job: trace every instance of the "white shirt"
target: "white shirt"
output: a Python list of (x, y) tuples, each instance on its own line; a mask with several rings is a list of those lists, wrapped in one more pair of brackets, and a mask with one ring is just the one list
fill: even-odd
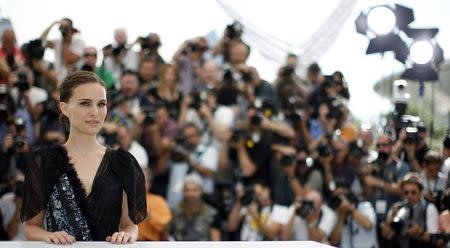
[(148, 155), (146, 151), (143, 146), (140, 145), (137, 141), (133, 141), (130, 146), (128, 150), (128, 152), (134, 156), (142, 169), (144, 169), (148, 167)]
[[(64, 66), (63, 55), (63, 42), (62, 38), (58, 38), (51, 41), (53, 45), (54, 50), (55, 54), (55, 60), (54, 67), (55, 65), (55, 70), (57, 73), (58, 82), (61, 83), (69, 72), (65, 65)], [(77, 33), (75, 33), (72, 37), (71, 43), (70, 46), (70, 50), (75, 54), (81, 57), (83, 55), (85, 46), (85, 42), (81, 39), (81, 36)]]
[[(43, 89), (39, 87), (33, 86), (31, 88), (30, 86), (29, 96), (31, 105), (34, 107), (36, 104), (45, 102), (48, 98), (48, 93)], [(17, 88), (15, 87), (11, 89), (11, 95), (16, 102), (18, 102), (19, 93)]]
[[(243, 207), (245, 208), (241, 208), (241, 215), (246, 215), (241, 229), (241, 241), (262, 241), (264, 237), (263, 233), (261, 231), (252, 216), (248, 213), (247, 208)], [(260, 217), (261, 221), (265, 224), (277, 223), (282, 225), (287, 223), (288, 219), (287, 217), (289, 212), (289, 208), (280, 205), (274, 204), (272, 207), (268, 206), (261, 209), (260, 213)]]
[[(329, 207), (325, 203), (321, 207), (322, 214), (320, 220), (318, 224), (318, 228), (324, 232), (326, 237), (330, 235), (335, 226), (337, 222), (337, 216), (335, 212)], [(310, 240), (309, 235), (307, 222), (302, 217), (296, 216), (294, 221), (293, 232), (291, 236), (291, 240), (295, 240), (300, 241)], [(295, 207), (291, 205), (290, 211), (291, 215), (295, 213)]]
[[(349, 221), (345, 224), (341, 233), (340, 246), (338, 247), (344, 248), (348, 247), (369, 248), (378, 247), (377, 237), (376, 230), (376, 216), (375, 211), (373, 207), (370, 202), (365, 201), (358, 204), (357, 209), (363, 215), (369, 219), (372, 224), (372, 228), (368, 230), (364, 228), (354, 220)], [(352, 232), (350, 234), (350, 224), (352, 228)]]
[[(5, 194), (0, 198), (0, 209), (3, 219), (3, 223), (0, 224), (2, 224), (5, 231), (8, 225), (12, 220), (14, 216), (16, 209), (16, 205), (14, 201), (15, 195), (14, 193), (10, 192)], [(18, 228), (16, 236), (11, 240), (21, 241), (25, 241), (26, 239), (24, 234), (24, 230), (23, 225), (19, 220)]]
[(423, 191), (424, 193), (431, 192), (440, 191), (444, 191), (446, 187), (446, 183), (447, 179), (444, 175), (444, 174), (440, 172), (439, 171), (437, 180), (429, 179), (426, 177), (425, 172), (421, 172), (420, 175), (421, 178), (423, 182)]
[(442, 165), (441, 170), (441, 171), (443, 174), (446, 179), (447, 177), (447, 180), (449, 180), (448, 177), (450, 170), (450, 157), (448, 158), (444, 161), (443, 167)]
[[(218, 151), (215, 146), (211, 145), (207, 146), (203, 145), (199, 145), (196, 150), (192, 153), (191, 154), (191, 160), (198, 163), (202, 166), (207, 168), (215, 172), (217, 170), (218, 166), (218, 159), (219, 155)], [(209, 194), (213, 193), (214, 191), (214, 182), (212, 178), (203, 176), (199, 174), (202, 177), (203, 181), (203, 192)]]

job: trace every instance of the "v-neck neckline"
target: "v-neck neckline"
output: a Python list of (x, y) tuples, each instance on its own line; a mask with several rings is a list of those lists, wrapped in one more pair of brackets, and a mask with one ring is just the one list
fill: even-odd
[(84, 193), (85, 198), (86, 196), (86, 200), (89, 200), (92, 196), (93, 191), (94, 193), (95, 186), (101, 170), (103, 170), (103, 167), (105, 163), (107, 155), (111, 148), (107, 147), (106, 147), (103, 155), (99, 165), (97, 169), (91, 185), (91, 189), (88, 195), (86, 187), (81, 180), (76, 169), (75, 168), (74, 164), (70, 161), (71, 159), (68, 152), (67, 148), (63, 145), (61, 145), (63, 149), (65, 149), (69, 166), (73, 171), (77, 180), (79, 181), (81, 186), (81, 189)]

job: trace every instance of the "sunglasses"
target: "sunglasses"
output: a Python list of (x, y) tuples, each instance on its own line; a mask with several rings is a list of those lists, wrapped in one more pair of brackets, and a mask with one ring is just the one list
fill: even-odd
[(402, 192), (404, 193), (402, 194), (406, 195), (410, 195), (410, 194), (414, 196), (415, 195), (419, 192), (415, 191), (410, 191), (406, 190)]
[(380, 143), (376, 144), (376, 146), (377, 148), (390, 146), (390, 143)]
[(83, 57), (96, 57), (97, 55), (98, 54), (91, 53), (87, 53), (83, 55), (85, 56)]

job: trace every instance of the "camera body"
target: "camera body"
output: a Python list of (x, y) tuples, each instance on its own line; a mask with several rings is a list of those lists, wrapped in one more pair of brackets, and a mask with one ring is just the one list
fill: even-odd
[(411, 207), (407, 205), (403, 205), (398, 211), (394, 217), (392, 223), (391, 221), (391, 226), (393, 230), (397, 233), (400, 233), (406, 225), (407, 227), (411, 221), (412, 215), (412, 209)]
[(192, 101), (189, 107), (194, 109), (198, 111), (200, 109), (201, 105), (204, 101), (206, 101), (207, 96), (207, 92), (203, 91), (199, 92), (193, 92), (191, 93)]
[(31, 59), (35, 59), (40, 60), (44, 57), (45, 49), (42, 45), (42, 40), (40, 39), (34, 39), (36, 40), (32, 40), (27, 43), (23, 45), (22, 45), (21, 49), (25, 56)]
[(243, 206), (247, 206), (251, 204), (255, 199), (255, 195), (254, 188), (250, 186), (244, 189), (244, 195), (241, 200), (242, 207)]
[(150, 37), (152, 36), (148, 36), (144, 37), (139, 37), (139, 40), (141, 45), (141, 49), (155, 49), (159, 48), (161, 44), (159, 40), (155, 40)]
[(18, 89), (20, 92), (24, 92), (30, 89), (30, 84), (29, 86), (27, 74), (23, 72), (19, 72), (17, 75), (17, 79), (18, 78), (15, 84)]
[(307, 215), (313, 211), (314, 209), (314, 202), (310, 200), (303, 199), (301, 202), (301, 206), (300, 208), (296, 210), (296, 215), (297, 215), (303, 218), (303, 219), (307, 217)]
[(13, 138), (13, 148), (16, 149), (21, 149), (25, 146), (26, 138), (22, 136), (18, 135)]
[(233, 23), (226, 26), (225, 33), (226, 37), (231, 40), (240, 38), (243, 32), (243, 25), (239, 22), (233, 22)]
[(185, 137), (179, 136), (175, 138), (175, 141), (176, 145), (172, 148), (171, 155), (171, 160), (175, 162), (181, 162), (185, 161), (187, 153), (188, 155), (189, 153), (187, 149), (185, 144), (186, 142), (184, 138)]

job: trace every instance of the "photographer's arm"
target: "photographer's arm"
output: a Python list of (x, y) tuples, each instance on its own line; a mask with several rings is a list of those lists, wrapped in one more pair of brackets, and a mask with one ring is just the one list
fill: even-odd
[(241, 203), (240, 200), (236, 200), (229, 215), (228, 216), (227, 223), (227, 227), (228, 231), (232, 232), (236, 231), (238, 227), (244, 216), (240, 214), (241, 207)]
[(293, 229), (295, 221), (295, 217), (296, 217), (295, 211), (293, 211), (287, 224), (285, 225), (281, 228), (280, 239), (283, 241), (291, 240), (292, 232), (293, 234)]
[(20, 204), (21, 200), (17, 200), (17, 196), (16, 195), (15, 205), (16, 207), (15, 212), (13, 217), (8, 225), (7, 224), (6, 231), (7, 233), (9, 238), (12, 240), (17, 234), (20, 221), (20, 214), (21, 202)]
[(183, 42), (178, 48), (172, 57), (172, 61), (176, 64), (178, 64), (180, 58), (187, 47), (190, 40), (187, 40)]
[(248, 154), (242, 140), (238, 142), (242, 144), (238, 145), (237, 150), (240, 168), (241, 168), (242, 174), (244, 177), (248, 177), (253, 176), (257, 169), (257, 167), (251, 159)]
[(70, 46), (72, 39), (64, 39), (63, 46), (63, 59), (64, 63), (66, 66), (70, 66), (76, 63), (81, 57), (81, 56), (71, 51)]
[(201, 163), (195, 162), (189, 159), (187, 162), (192, 168), (198, 172), (203, 176), (208, 177), (214, 177), (215, 172), (212, 170), (202, 165)]
[(340, 242), (340, 238), (341, 236), (342, 230), (345, 224), (345, 219), (347, 215), (345, 214), (341, 214), (341, 212), (338, 216), (338, 220), (335, 227), (330, 235), (329, 240), (331, 245), (336, 246), (338, 246)]
[(47, 28), (44, 31), (41, 35), (41, 38), (42, 42), (45, 46), (53, 49), (54, 48), (54, 44), (46, 39), (49, 33), (53, 27), (54, 26), (60, 23), (60, 21), (55, 21)]
[(281, 136), (291, 139), (295, 138), (295, 132), (289, 125), (285, 123), (277, 122), (270, 120), (264, 117), (261, 127), (264, 129), (269, 130)]
[(33, 69), (40, 73), (49, 84), (55, 86), (57, 85), (57, 75), (56, 71), (52, 70), (49, 69), (42, 59), (38, 60), (36, 59), (32, 59), (32, 65)]

